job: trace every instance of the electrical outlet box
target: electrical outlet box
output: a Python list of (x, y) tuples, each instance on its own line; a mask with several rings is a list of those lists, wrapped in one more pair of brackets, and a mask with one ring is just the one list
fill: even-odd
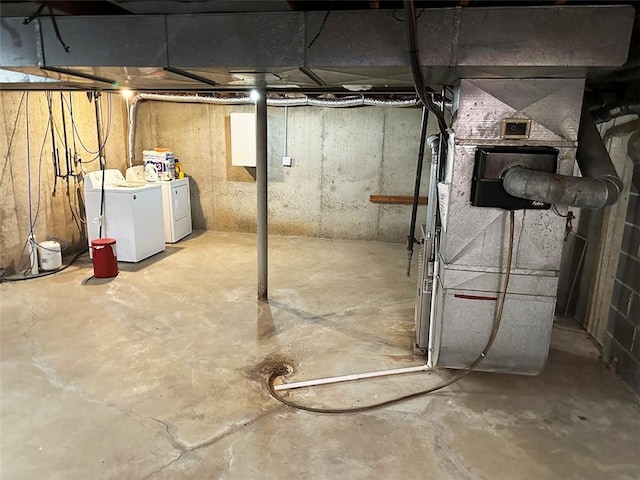
[(291, 167), (292, 165), (292, 158), (287, 156), (283, 156), (285, 157), (282, 157), (282, 162), (283, 166), (287, 167)]

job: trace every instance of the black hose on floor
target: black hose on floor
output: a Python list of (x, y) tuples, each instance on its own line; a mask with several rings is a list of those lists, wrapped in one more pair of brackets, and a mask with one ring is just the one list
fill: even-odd
[(328, 408), (312, 407), (299, 404), (284, 398), (275, 390), (275, 382), (277, 378), (287, 374), (289, 370), (285, 365), (277, 365), (268, 378), (267, 384), (268, 390), (272, 397), (284, 404), (293, 408), (313, 413), (334, 414), (343, 414), (363, 412), (373, 410), (402, 402), (438, 391), (451, 385), (464, 377), (482, 362), (492, 347), (500, 327), (511, 273), (513, 254), (514, 238), (515, 212), (511, 210), (510, 217), (509, 242), (504, 287), (500, 299), (499, 307), (494, 320), (490, 336), (483, 350), (479, 355), (468, 367), (459, 371), (449, 379), (427, 389), (374, 404), (359, 407), (347, 408)]

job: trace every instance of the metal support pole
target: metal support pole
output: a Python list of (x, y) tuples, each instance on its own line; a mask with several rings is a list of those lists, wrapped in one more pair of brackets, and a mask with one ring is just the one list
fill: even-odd
[(257, 89), (256, 110), (256, 172), (257, 194), (257, 248), (258, 300), (268, 300), (268, 224), (267, 201), (267, 117), (266, 94), (264, 88)]

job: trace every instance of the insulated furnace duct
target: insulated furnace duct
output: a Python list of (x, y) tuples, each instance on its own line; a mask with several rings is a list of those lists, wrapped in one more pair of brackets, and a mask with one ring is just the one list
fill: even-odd
[[(509, 169), (515, 167), (570, 176), (574, 169), (584, 89), (584, 79), (463, 79), (455, 86), (452, 130), (437, 185), (438, 209), (436, 234), (429, 248), (423, 248), (422, 277), (419, 281), (416, 315), (416, 346), (427, 354), (429, 366), (465, 369), (477, 358), (489, 338), (497, 311), (505, 277), (509, 224), (509, 210), (515, 210), (515, 237), (510, 281), (500, 328), (492, 348), (477, 369), (486, 371), (536, 375), (543, 369), (548, 354), (566, 221), (550, 209), (550, 205), (534, 199), (515, 198), (504, 191), (502, 178)], [(430, 230), (428, 218), (426, 231)]]

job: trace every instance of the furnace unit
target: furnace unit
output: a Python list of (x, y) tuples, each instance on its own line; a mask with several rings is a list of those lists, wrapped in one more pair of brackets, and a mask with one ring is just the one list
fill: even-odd
[(467, 368), (483, 350), (491, 333), (505, 279), (509, 224), (509, 210), (515, 210), (515, 237), (510, 281), (500, 328), (492, 348), (477, 370), (525, 374), (537, 374), (543, 369), (548, 353), (566, 220), (550, 209), (550, 204), (533, 199), (517, 198), (504, 191), (503, 178), (512, 169), (539, 171), (547, 175), (571, 175), (574, 167), (585, 81), (573, 79), (478, 79), (460, 81), (455, 90), (452, 132), (446, 145), (442, 145), (441, 169), (432, 192), (437, 192), (438, 208), (425, 224), (416, 313), (416, 346), (427, 355), (429, 366)]

